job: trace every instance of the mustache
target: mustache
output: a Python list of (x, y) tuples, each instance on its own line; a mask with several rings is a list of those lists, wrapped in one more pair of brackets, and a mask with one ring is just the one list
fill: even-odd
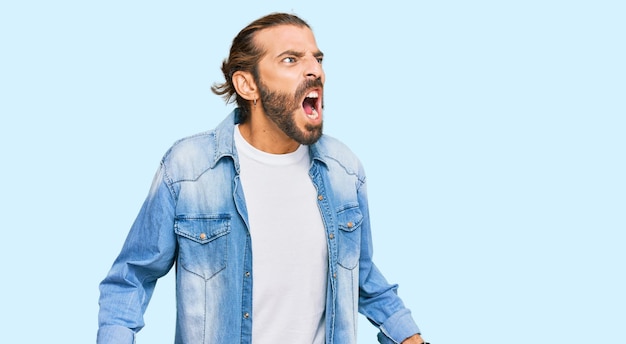
[(299, 99), (303, 97), (310, 88), (319, 88), (323, 90), (323, 83), (320, 77), (316, 79), (308, 79), (302, 83), (301, 84), (298, 88), (295, 94), (296, 94), (296, 98)]

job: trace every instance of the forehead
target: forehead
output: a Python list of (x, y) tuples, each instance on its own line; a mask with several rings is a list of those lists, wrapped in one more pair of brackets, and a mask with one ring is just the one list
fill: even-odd
[(319, 50), (316, 43), (314, 35), (311, 29), (305, 26), (287, 25), (280, 25), (258, 31), (255, 37), (255, 42), (263, 50), (265, 55), (276, 56), (286, 51), (309, 52), (314, 53)]

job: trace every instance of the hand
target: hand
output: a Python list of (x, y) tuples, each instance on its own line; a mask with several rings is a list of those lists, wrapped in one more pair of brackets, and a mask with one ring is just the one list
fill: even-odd
[(401, 343), (403, 344), (422, 344), (426, 343), (424, 341), (419, 334), (416, 334), (406, 339)]

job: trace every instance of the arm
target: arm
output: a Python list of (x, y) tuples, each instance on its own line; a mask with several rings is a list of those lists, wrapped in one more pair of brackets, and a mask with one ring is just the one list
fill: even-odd
[(411, 344), (416, 343), (421, 344), (420, 330), (412, 318), (410, 310), (406, 308), (397, 294), (397, 285), (389, 284), (375, 265), (372, 260), (373, 247), (372, 242), (367, 195), (365, 181), (358, 190), (359, 202), (364, 218), (361, 228), (361, 248), (359, 274), (359, 312), (366, 316), (368, 320), (380, 329), (378, 337), (379, 342), (386, 344), (404, 343)]
[(101, 344), (110, 343), (133, 343), (135, 334), (144, 326), (143, 316), (154, 289), (157, 279), (166, 274), (172, 267), (176, 251), (176, 240), (173, 230), (174, 198), (165, 181), (165, 174), (162, 166), (154, 180), (149, 195), (145, 201), (128, 235), (121, 251), (105, 279), (100, 283), (99, 316), (99, 326), (97, 338), (97, 343)]

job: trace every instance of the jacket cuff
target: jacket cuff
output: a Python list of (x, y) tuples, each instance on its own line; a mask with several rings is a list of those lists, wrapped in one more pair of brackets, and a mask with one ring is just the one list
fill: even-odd
[(383, 323), (380, 327), (380, 332), (378, 335), (378, 341), (382, 344), (398, 344), (410, 337), (421, 332), (412, 317), (410, 310), (404, 309), (394, 314)]
[(131, 344), (135, 343), (135, 333), (131, 329), (121, 326), (116, 325), (112, 326), (104, 326), (99, 328), (97, 334), (97, 344)]

